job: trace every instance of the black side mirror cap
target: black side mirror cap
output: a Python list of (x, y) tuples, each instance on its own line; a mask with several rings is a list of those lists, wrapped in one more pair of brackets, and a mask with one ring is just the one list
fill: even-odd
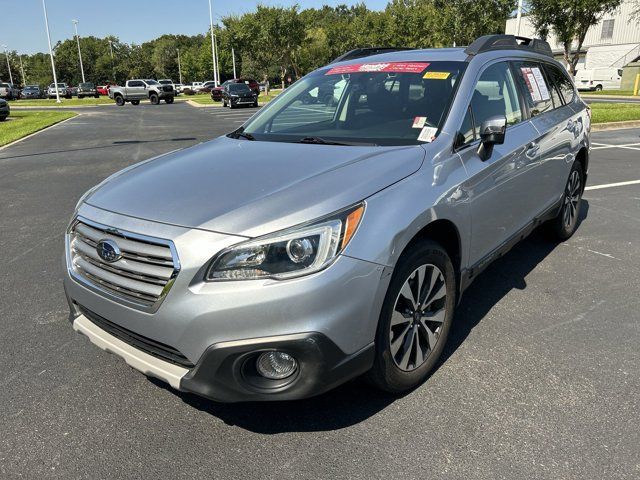
[(506, 116), (493, 116), (482, 122), (480, 129), (480, 141), (486, 146), (497, 144), (503, 144), (504, 142), (507, 123)]

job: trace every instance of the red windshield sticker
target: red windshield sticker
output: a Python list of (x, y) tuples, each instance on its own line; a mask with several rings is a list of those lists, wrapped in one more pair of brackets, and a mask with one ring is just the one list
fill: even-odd
[(335, 67), (327, 71), (325, 75), (332, 75), (341, 74), (374, 72), (397, 73), (422, 73), (429, 65), (429, 63), (423, 62), (396, 62), (382, 63), (353, 64)]

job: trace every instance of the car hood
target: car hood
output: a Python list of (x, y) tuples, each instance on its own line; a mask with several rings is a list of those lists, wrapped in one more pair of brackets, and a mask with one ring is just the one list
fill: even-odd
[(124, 215), (181, 226), (250, 237), (255, 237), (317, 218), (358, 202), (417, 171), (423, 162), (426, 151), (418, 146), (380, 147), (342, 146), (253, 141), (221, 137), (216, 140), (142, 162), (112, 176), (95, 189), (85, 200), (89, 205)]

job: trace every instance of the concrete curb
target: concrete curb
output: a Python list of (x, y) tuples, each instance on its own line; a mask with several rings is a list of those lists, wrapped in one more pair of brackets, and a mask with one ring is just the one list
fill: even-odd
[(196, 102), (192, 100), (187, 100), (183, 102), (193, 107), (200, 108), (209, 108), (214, 107), (219, 108), (223, 105), (221, 103), (219, 104), (201, 104)]
[(636, 128), (640, 128), (640, 120), (631, 120), (633, 121), (610, 122), (606, 123), (592, 124), (591, 129), (592, 132), (622, 129)]
[(625, 100), (639, 100), (640, 96), (632, 96), (612, 95), (580, 95), (581, 98), (598, 100), (596, 99)]
[(30, 138), (56, 126), (60, 125), (81, 115), (81, 113), (74, 112), (77, 114), (71, 117), (52, 124), (39, 130), (28, 135), (18, 139), (3, 146), (0, 146), (0, 151), (1, 151), (12, 146)]

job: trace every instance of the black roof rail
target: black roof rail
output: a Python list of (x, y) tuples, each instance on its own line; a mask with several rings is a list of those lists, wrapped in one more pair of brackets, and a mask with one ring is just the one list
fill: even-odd
[(485, 35), (477, 39), (463, 51), (469, 55), (474, 55), (488, 51), (509, 49), (522, 50), (533, 52), (553, 57), (552, 51), (548, 42), (544, 40), (511, 35)]
[(366, 48), (358, 48), (347, 52), (334, 59), (331, 64), (343, 61), (355, 59), (383, 53), (395, 52), (396, 51), (413, 50), (413, 48), (407, 47), (368, 47)]

